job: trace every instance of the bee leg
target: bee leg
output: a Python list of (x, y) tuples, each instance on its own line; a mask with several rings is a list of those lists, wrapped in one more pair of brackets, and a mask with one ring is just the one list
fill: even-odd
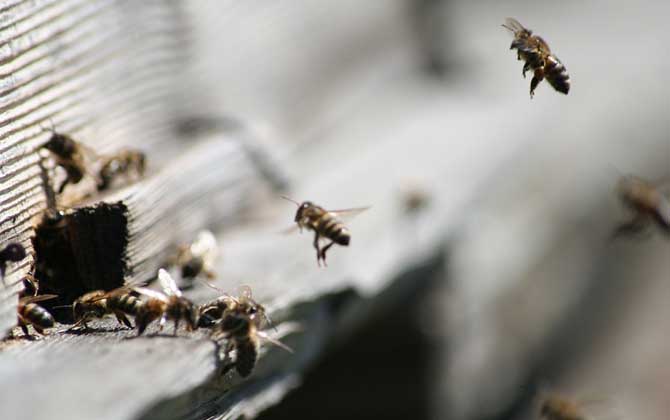
[(176, 318), (174, 321), (174, 328), (173, 335), (176, 336), (177, 334), (178, 329), (179, 325), (179, 318)]
[(167, 318), (165, 314), (163, 314), (160, 319), (159, 324), (159, 331), (163, 332), (162, 331), (167, 321)]
[(25, 336), (30, 337), (29, 329), (28, 329), (27, 325), (22, 323), (20, 326)]
[(119, 323), (124, 325), (129, 328), (132, 329), (133, 327), (131, 323), (125, 315), (126, 314), (124, 314), (120, 312), (114, 312), (115, 315)]
[(321, 260), (321, 252), (318, 241), (319, 241), (320, 236), (319, 234), (315, 232), (315, 236), (314, 240), (313, 245), (316, 250), (317, 254), (317, 263), (319, 266), (320, 268), (321, 264), (320, 262)]
[(530, 70), (530, 64), (529, 62), (525, 62), (522, 71), (522, 75), (525, 79), (526, 77), (526, 72)]
[[(41, 335), (44, 335), (44, 329), (37, 325), (33, 324), (33, 327), (35, 331)], [(26, 329), (27, 331), (27, 328)]]
[(648, 226), (648, 219), (644, 215), (638, 214), (632, 220), (623, 223), (615, 229), (612, 235), (612, 239), (615, 239), (621, 236), (625, 236), (638, 235), (645, 232), (645, 231)]
[(539, 68), (535, 70), (535, 71), (533, 79), (531, 81), (530, 90), (530, 94), (531, 100), (534, 95), (534, 92), (539, 83), (544, 79), (544, 72), (542, 68)]
[(332, 241), (322, 249), (320, 254), (321, 256), (321, 258), (325, 266), (327, 266), (326, 261), (326, 253), (329, 248), (336, 242)]
[(69, 182), (70, 180), (70, 176), (68, 175), (64, 181), (61, 184), (58, 189), (57, 194), (62, 194), (62, 193)]

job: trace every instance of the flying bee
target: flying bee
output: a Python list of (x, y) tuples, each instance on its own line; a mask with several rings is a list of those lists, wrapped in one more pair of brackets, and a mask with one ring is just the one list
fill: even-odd
[[(303, 228), (314, 231), (315, 235), (313, 245), (317, 253), (317, 263), (320, 267), (322, 260), (325, 267), (326, 265), (326, 253), (330, 247), (335, 244), (346, 246), (350, 245), (351, 236), (349, 231), (340, 220), (339, 217), (346, 214), (351, 215), (360, 213), (368, 209), (369, 207), (354, 208), (341, 210), (327, 210), (308, 201), (300, 203), (288, 197), (283, 196), (281, 197), (296, 204), (298, 207), (294, 220), (301, 232)], [(319, 240), (323, 238), (332, 241), (324, 247), (320, 249)]]
[(86, 154), (92, 152), (83, 145), (76, 141), (69, 136), (55, 131), (52, 126), (51, 130), (52, 134), (48, 141), (42, 146), (50, 152), (57, 165), (63, 168), (66, 173), (66, 178), (60, 186), (58, 190), (58, 194), (62, 193), (67, 184), (77, 184), (83, 179), (84, 175), (88, 173), (87, 169)]
[(211, 335), (216, 339), (222, 338), (227, 340), (227, 344), (224, 352), (224, 360), (228, 358), (230, 351), (236, 349), (236, 357), (235, 361), (230, 367), (234, 366), (241, 377), (246, 377), (250, 375), (257, 362), (260, 343), (261, 339), (266, 340), (278, 346), (291, 353), (292, 349), (279, 341), (272, 338), (263, 332), (258, 330), (256, 323), (251, 316), (241, 311), (237, 310), (225, 314), (220, 323), (219, 322)]
[(568, 94), (570, 87), (570, 79), (566, 69), (557, 57), (551, 53), (549, 46), (541, 37), (532, 34), (532, 31), (524, 27), (516, 20), (508, 17), (502, 26), (514, 33), (514, 39), (509, 49), (517, 49), (517, 58), (525, 62), (522, 70), (522, 74), (525, 79), (526, 72), (530, 70), (534, 72), (530, 87), (530, 94), (531, 100), (538, 85), (545, 77), (554, 89), (564, 94)]
[(257, 328), (262, 328), (268, 325), (273, 325), (266, 312), (265, 307), (253, 299), (250, 287), (246, 286), (241, 286), (239, 296), (237, 297), (225, 294), (212, 301), (199, 306), (198, 327), (212, 327), (216, 321), (224, 318), (227, 313), (241, 313), (247, 315), (255, 323)]
[(180, 246), (176, 255), (171, 262), (180, 268), (182, 278), (192, 279), (203, 273), (206, 277), (211, 279), (215, 277), (213, 266), (218, 250), (216, 238), (210, 231), (205, 230), (198, 233), (196, 240), (189, 244)]
[(180, 320), (184, 318), (190, 331), (197, 328), (197, 309), (190, 300), (184, 297), (176, 284), (174, 280), (166, 270), (160, 269), (158, 273), (158, 278), (162, 288), (163, 292), (156, 291), (148, 288), (140, 287), (133, 288), (136, 292), (147, 297), (147, 298), (139, 308), (135, 318), (138, 334), (141, 335), (149, 324), (155, 320), (160, 318), (160, 327), (161, 331), (167, 320), (174, 320), (174, 335), (176, 335)]
[(3, 279), (5, 275), (7, 263), (12, 262), (17, 262), (23, 260), (26, 256), (26, 250), (21, 244), (17, 243), (10, 243), (4, 248), (0, 252), (0, 273)]
[(26, 296), (19, 299), (17, 310), (17, 323), (21, 328), (25, 336), (30, 336), (28, 325), (32, 325), (35, 330), (40, 334), (44, 335), (44, 329), (53, 327), (55, 322), (53, 316), (44, 308), (37, 304), (37, 302), (48, 300), (58, 296), (46, 294), (45, 295), (33, 296)]
[(132, 149), (124, 149), (113, 155), (106, 156), (102, 158), (102, 165), (98, 174), (97, 191), (103, 191), (109, 189), (115, 180), (122, 176), (128, 178), (140, 178), (144, 175), (146, 163), (146, 155), (140, 151)]
[(72, 306), (73, 316), (75, 323), (74, 327), (81, 325), (88, 329), (87, 321), (97, 318), (102, 318), (109, 314), (115, 315), (119, 323), (132, 329), (132, 325), (126, 316), (126, 310), (121, 309), (119, 303), (123, 299), (127, 299), (134, 298), (137, 302), (139, 299), (130, 295), (128, 289), (122, 288), (108, 292), (101, 290), (89, 292), (76, 299)]
[(634, 176), (623, 176), (620, 181), (618, 187), (620, 198), (623, 204), (635, 213), (632, 219), (620, 225), (615, 231), (614, 236), (638, 233), (644, 230), (654, 222), (665, 233), (670, 234), (670, 198), (662, 194), (661, 190), (649, 182)]

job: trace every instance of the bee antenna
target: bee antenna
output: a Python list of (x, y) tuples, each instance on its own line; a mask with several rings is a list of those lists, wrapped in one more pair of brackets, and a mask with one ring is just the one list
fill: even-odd
[(299, 207), (300, 205), (301, 204), (296, 201), (286, 196), (282, 196), (284, 195), (280, 196), (281, 198), (291, 202), (295, 204)]
[(52, 307), (52, 309), (69, 308), (70, 308), (74, 305), (71, 304), (69, 305), (61, 305)]

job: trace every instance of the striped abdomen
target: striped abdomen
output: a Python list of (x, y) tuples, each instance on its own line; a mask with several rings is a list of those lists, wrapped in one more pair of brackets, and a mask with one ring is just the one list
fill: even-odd
[(559, 59), (553, 55), (549, 55), (545, 61), (544, 74), (546, 79), (554, 89), (564, 94), (568, 94), (570, 87), (570, 79), (566, 69)]
[(119, 294), (115, 295), (112, 295), (107, 298), (107, 308), (111, 311), (118, 311), (126, 314), (133, 315), (137, 315), (142, 304), (142, 300), (131, 294)]
[(256, 363), (258, 355), (258, 349), (256, 340), (249, 338), (244, 339), (235, 339), (236, 357), (235, 368), (242, 378), (250, 375)]
[(315, 229), (319, 234), (331, 240), (340, 245), (349, 246), (351, 236), (349, 231), (345, 226), (329, 213), (325, 213), (317, 222)]

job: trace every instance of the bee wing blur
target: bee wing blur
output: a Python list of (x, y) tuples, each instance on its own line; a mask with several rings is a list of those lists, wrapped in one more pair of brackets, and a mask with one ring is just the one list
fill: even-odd
[(294, 350), (280, 341), (275, 339), (271, 337), (267, 334), (263, 332), (259, 331), (255, 332), (258, 336), (258, 337), (271, 343), (285, 350), (290, 353), (294, 353)]
[(286, 228), (279, 231), (278, 232), (279, 234), (286, 235), (292, 234), (297, 232), (300, 228), (297, 224), (295, 224), (291, 226)]
[(152, 298), (160, 300), (167, 303), (169, 300), (167, 296), (162, 293), (155, 290), (143, 287), (134, 287), (133, 290), (142, 295)]
[(191, 253), (194, 255), (203, 256), (207, 256), (211, 255), (212, 259), (217, 249), (217, 243), (216, 238), (212, 232), (207, 230), (199, 232), (199, 233), (196, 239), (191, 246)]
[(170, 296), (175, 296), (180, 297), (182, 296), (182, 292), (177, 286), (175, 281), (172, 277), (166, 270), (161, 268), (158, 272), (158, 279), (164, 294)]
[(350, 220), (355, 217), (371, 208), (371, 206), (367, 206), (365, 207), (361, 207), (345, 209), (333, 210), (327, 210), (330, 214), (342, 220)]
[(240, 285), (238, 289), (238, 295), (247, 299), (252, 300), (252, 291), (249, 285)]
[(520, 24), (516, 19), (509, 17), (505, 19), (505, 23), (502, 26), (516, 34), (518, 32), (523, 31), (527, 31), (527, 29)]
[(52, 294), (43, 294), (45, 295), (30, 296), (21, 297), (20, 302), (22, 304), (34, 303), (49, 300), (58, 297), (58, 295)]

